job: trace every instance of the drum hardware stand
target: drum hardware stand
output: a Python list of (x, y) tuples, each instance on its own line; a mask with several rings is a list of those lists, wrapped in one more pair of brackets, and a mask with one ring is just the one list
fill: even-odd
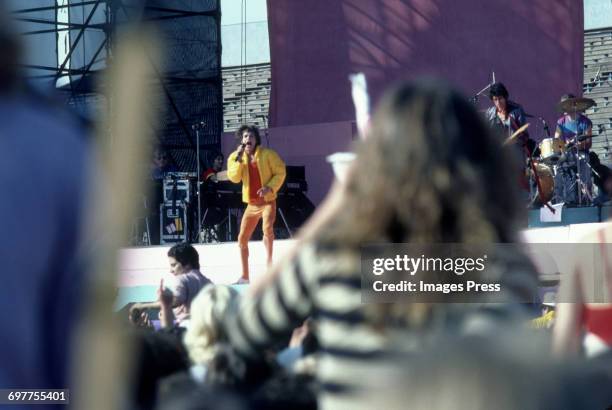
[[(576, 101), (574, 100), (572, 107), (573, 116), (571, 118), (574, 123), (576, 127), (575, 143), (574, 150), (575, 148), (576, 167), (576, 179), (578, 198), (578, 206), (582, 206), (583, 194), (592, 204), (592, 195), (588, 192), (588, 188), (581, 178), (581, 162), (579, 145), (580, 143), (592, 138), (592, 136), (589, 136), (583, 139), (583, 141), (579, 141), (580, 137), (584, 135), (579, 133), (580, 131), (578, 127), (578, 114), (579, 112)], [(585, 155), (586, 157), (584, 161), (590, 169), (588, 154), (588, 150), (585, 150)]]
[(584, 154), (586, 158), (583, 161), (580, 156), (580, 151), (578, 147), (579, 142), (580, 143), (592, 137), (585, 138), (583, 141), (578, 141), (578, 137), (576, 135), (574, 145), (569, 148), (574, 151), (573, 154), (575, 157), (576, 165), (576, 169), (575, 180), (570, 187), (570, 191), (574, 186), (576, 186), (578, 197), (578, 206), (582, 206), (583, 198), (586, 198), (591, 204), (593, 200), (593, 196), (589, 192), (587, 184), (582, 180), (581, 175), (584, 172), (581, 172), (581, 162), (584, 162), (589, 169), (593, 172), (594, 171), (589, 162), (588, 155), (588, 150)]
[[(208, 208), (206, 208), (201, 220), (200, 219), (200, 210), (198, 213), (198, 221), (200, 221), (198, 227), (196, 234), (197, 237), (192, 237), (192, 241), (194, 241), (198, 243), (202, 243), (207, 242), (202, 238), (204, 234), (201, 227), (203, 225), (208, 213)], [(198, 200), (198, 209), (199, 207), (199, 202)]]
[(604, 124), (599, 124), (598, 129), (600, 135), (602, 134), (602, 130), (603, 132), (606, 144), (605, 145), (604, 150), (605, 148), (605, 153), (604, 157), (607, 158), (609, 154), (610, 146), (607, 134), (606, 128)]

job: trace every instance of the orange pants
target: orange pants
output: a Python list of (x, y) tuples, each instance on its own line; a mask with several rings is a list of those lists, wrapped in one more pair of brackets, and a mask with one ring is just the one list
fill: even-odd
[(274, 232), (273, 228), (276, 217), (276, 200), (268, 203), (264, 202), (257, 204), (249, 203), (242, 217), (238, 242), (241, 251), (242, 273), (242, 278), (248, 280), (249, 276), (248, 260), (249, 256), (248, 243), (260, 219), (263, 219), (263, 240), (267, 253), (267, 261), (269, 265), (272, 260), (272, 252), (273, 248)]

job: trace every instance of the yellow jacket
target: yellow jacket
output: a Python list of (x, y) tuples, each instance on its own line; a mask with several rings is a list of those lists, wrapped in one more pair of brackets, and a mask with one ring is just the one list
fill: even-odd
[[(262, 185), (262, 187), (269, 187), (273, 190), (264, 196), (265, 202), (270, 202), (276, 199), (278, 190), (280, 189), (284, 181), (286, 174), (285, 164), (275, 151), (259, 146), (255, 152), (255, 157)], [(243, 153), (243, 157), (241, 162), (236, 162), (237, 150), (228, 156), (227, 174), (230, 181), (234, 183), (243, 183), (242, 194), (242, 199), (244, 203), (249, 203), (249, 184), (248, 157), (246, 153)]]

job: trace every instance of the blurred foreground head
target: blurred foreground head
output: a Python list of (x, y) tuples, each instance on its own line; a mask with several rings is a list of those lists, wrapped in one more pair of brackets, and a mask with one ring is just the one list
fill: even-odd
[(356, 162), (347, 182), (348, 197), (345, 212), (329, 231), (333, 240), (355, 245), (369, 241), (388, 242), (503, 242), (513, 241), (518, 205), (515, 189), (518, 174), (510, 156), (493, 137), (479, 115), (465, 97), (440, 81), (426, 80), (413, 83), (400, 83), (383, 98), (373, 119), (370, 136), (358, 148)]

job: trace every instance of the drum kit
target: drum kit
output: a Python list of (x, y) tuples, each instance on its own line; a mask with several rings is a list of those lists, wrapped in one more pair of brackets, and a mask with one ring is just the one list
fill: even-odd
[[(589, 161), (589, 150), (591, 146), (591, 135), (579, 134), (568, 140), (550, 137), (542, 139), (538, 146), (539, 154), (530, 157), (528, 163), (529, 167), (526, 173), (530, 181), (530, 206), (536, 206), (564, 203), (571, 206), (589, 206), (593, 203), (592, 185), (592, 171)], [(596, 105), (592, 99), (584, 98), (570, 98), (563, 101), (558, 105), (558, 109), (563, 112), (576, 114)], [(512, 143), (530, 124), (526, 124), (509, 137), (504, 143), (506, 145)]]

